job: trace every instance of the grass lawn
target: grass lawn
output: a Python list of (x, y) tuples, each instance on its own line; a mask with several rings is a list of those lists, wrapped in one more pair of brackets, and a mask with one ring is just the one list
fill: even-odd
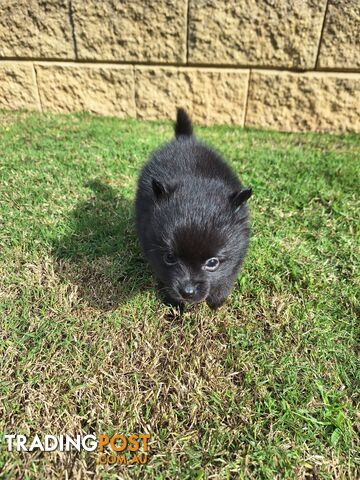
[(230, 127), (197, 128), (198, 135), (223, 153), (255, 195), (250, 199), (253, 237), (243, 272), (228, 303), (215, 313), (204, 304), (188, 309), (182, 318), (169, 320), (169, 309), (159, 301), (151, 273), (143, 260), (134, 234), (132, 206), (138, 172), (152, 150), (173, 136), (170, 122), (148, 122), (81, 115), (49, 115), (1, 112), (0, 117), (0, 315), (0, 432), (27, 435), (97, 433), (151, 433), (149, 464), (142, 466), (96, 465), (97, 452), (8, 452), (1, 437), (0, 478), (219, 479), (305, 479), (359, 478), (359, 366), (356, 343), (359, 284), (359, 203), (360, 137), (355, 135), (283, 134)]

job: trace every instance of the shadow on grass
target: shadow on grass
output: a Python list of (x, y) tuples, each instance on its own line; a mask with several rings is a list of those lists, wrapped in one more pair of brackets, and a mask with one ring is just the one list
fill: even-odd
[(111, 187), (97, 180), (93, 180), (86, 184), (93, 192), (89, 199), (79, 204), (72, 213), (69, 220), (70, 228), (70, 233), (54, 242), (53, 250), (58, 274), (67, 279), (73, 284), (77, 286), (79, 295), (91, 306), (103, 310), (112, 310), (138, 292), (154, 286), (149, 270), (142, 257), (135, 234), (133, 223), (133, 206), (131, 202), (118, 193)]

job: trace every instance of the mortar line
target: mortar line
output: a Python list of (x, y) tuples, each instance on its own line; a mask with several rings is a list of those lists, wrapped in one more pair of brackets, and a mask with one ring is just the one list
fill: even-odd
[(30, 64), (32, 63), (49, 65), (54, 66), (58, 65), (65, 66), (87, 66), (130, 67), (159, 67), (164, 68), (168, 67), (182, 69), (188, 69), (192, 68), (216, 70), (237, 70), (241, 71), (251, 69), (266, 72), (281, 72), (297, 74), (316, 73), (354, 74), (360, 74), (360, 70), (355, 68), (335, 68), (327, 67), (302, 69), (290, 67), (270, 66), (258, 65), (240, 64), (236, 65), (226, 64), (188, 63), (188, 65), (176, 63), (129, 61), (116, 61), (106, 60), (102, 61), (94, 60), (88, 60), (76, 59), (78, 60), (55, 58), (23, 57), (0, 57), (0, 64), (10, 62)]
[(69, 19), (72, 32), (72, 36), (74, 49), (75, 59), (78, 60), (78, 52), (76, 36), (75, 31), (75, 25), (73, 15), (73, 11), (72, 0), (68, 0), (68, 7)]
[(317, 53), (315, 62), (314, 69), (317, 69), (319, 60), (319, 57), (322, 40), (327, 16), (328, 12), (329, 0), (326, 0), (324, 15), (321, 29), (319, 39), (317, 50)]
[(133, 76), (133, 86), (134, 84), (133, 92), (134, 90), (133, 99), (134, 105), (135, 117), (137, 120), (138, 116), (138, 111), (136, 99), (136, 87), (137, 89), (136, 80), (135, 65), (132, 66)]
[(245, 128), (246, 122), (247, 113), (248, 107), (249, 94), (251, 77), (252, 69), (249, 69), (248, 75), (248, 79), (247, 84), (245, 95), (244, 113), (243, 118), (243, 128)]
[(187, 0), (186, 7), (186, 43), (186, 65), (190, 64), (189, 63), (189, 40), (190, 32), (189, 28), (190, 16), (190, 1), (192, 0)]
[(36, 93), (38, 105), (40, 108), (40, 112), (43, 112), (43, 107), (41, 99), (40, 93), (37, 76), (36, 68), (34, 64), (32, 64), (32, 73), (36, 89)]

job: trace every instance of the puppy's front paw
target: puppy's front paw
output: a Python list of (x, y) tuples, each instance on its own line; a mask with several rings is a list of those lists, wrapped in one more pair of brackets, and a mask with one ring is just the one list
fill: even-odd
[(172, 307), (173, 310), (177, 312), (181, 315), (183, 313), (184, 309), (184, 303), (178, 301), (173, 299), (173, 298), (166, 294), (164, 294), (162, 295), (164, 303), (168, 306), (171, 307)]
[(227, 297), (219, 298), (208, 297), (206, 301), (207, 305), (213, 310), (215, 310), (221, 307), (225, 302)]

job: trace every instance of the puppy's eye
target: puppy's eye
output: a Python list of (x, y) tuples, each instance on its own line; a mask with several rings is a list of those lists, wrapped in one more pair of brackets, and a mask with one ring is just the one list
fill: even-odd
[(170, 253), (166, 253), (163, 258), (165, 263), (168, 265), (173, 265), (177, 263), (177, 258), (172, 254)]
[(218, 258), (214, 257), (207, 260), (204, 265), (205, 270), (211, 271), (215, 271), (218, 268), (219, 264), (220, 263)]

